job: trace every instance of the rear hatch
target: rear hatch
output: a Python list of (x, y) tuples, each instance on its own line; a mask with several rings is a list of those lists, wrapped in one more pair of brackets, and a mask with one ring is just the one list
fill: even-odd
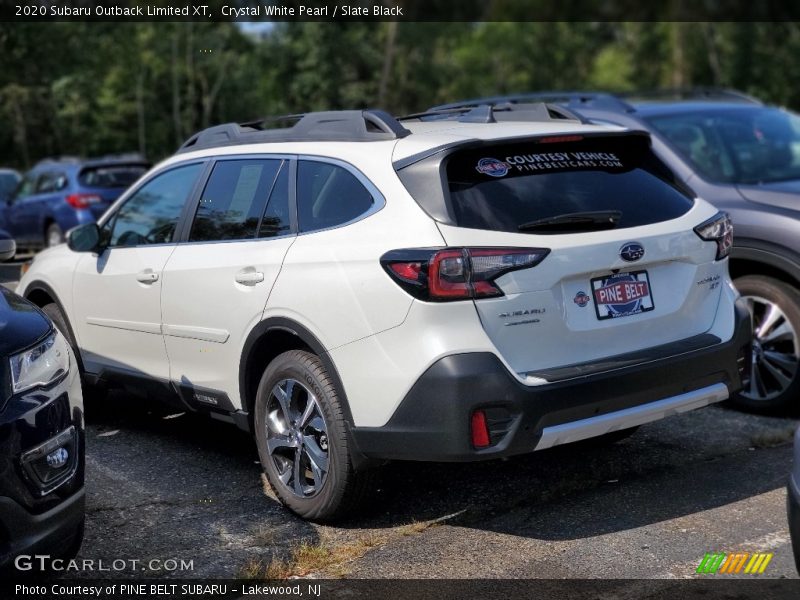
[(99, 218), (112, 203), (132, 184), (148, 171), (150, 165), (145, 162), (131, 162), (111, 163), (106, 162), (94, 164), (89, 163), (80, 170), (78, 178), (81, 194), (97, 197), (88, 205), (95, 218)]
[(531, 374), (639, 351), (700, 335), (712, 328), (726, 265), (715, 260), (716, 244), (702, 241), (692, 228), (715, 213), (708, 205), (696, 203), (651, 152), (649, 136), (635, 131), (622, 134), (554, 136), (492, 143), (455, 151), (441, 162), (449, 222), (439, 222), (447, 246), (458, 247), (548, 248), (549, 254), (536, 266), (509, 272), (493, 281), (503, 296), (473, 300), (484, 328), (508, 364), (520, 374)]

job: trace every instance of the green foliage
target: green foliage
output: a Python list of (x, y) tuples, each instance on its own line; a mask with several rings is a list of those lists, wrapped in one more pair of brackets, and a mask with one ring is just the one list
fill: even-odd
[(395, 113), (418, 111), (434, 104), (483, 95), (561, 89), (600, 89), (618, 91), (674, 86), (716, 85), (736, 88), (785, 106), (800, 106), (800, 60), (800, 25), (794, 23), (656, 23), (514, 22), (458, 23), (283, 23), (259, 30), (243, 29), (232, 23), (21, 23), (0, 28), (0, 164), (24, 168), (48, 154), (95, 155), (139, 150), (155, 160), (169, 154), (194, 131), (215, 123), (310, 110), (379, 106)]

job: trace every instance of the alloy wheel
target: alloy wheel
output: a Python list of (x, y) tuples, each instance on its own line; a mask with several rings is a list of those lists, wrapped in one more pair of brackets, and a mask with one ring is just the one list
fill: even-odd
[(317, 495), (322, 489), (327, 478), (329, 468), (328, 433), (324, 417), (318, 400), (312, 391), (302, 383), (294, 379), (283, 379), (275, 384), (271, 391), (267, 404), (266, 434), (269, 457), (273, 462), (280, 482), (285, 488), (298, 497), (305, 498)]
[(743, 388), (739, 395), (754, 401), (770, 400), (782, 394), (792, 383), (797, 373), (800, 358), (797, 333), (781, 308), (775, 303), (757, 296), (744, 296), (753, 319), (753, 345), (748, 374), (743, 382)]

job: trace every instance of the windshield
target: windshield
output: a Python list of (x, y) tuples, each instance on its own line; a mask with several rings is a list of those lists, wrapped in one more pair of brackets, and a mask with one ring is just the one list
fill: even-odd
[(559, 233), (633, 227), (678, 218), (691, 208), (693, 201), (671, 183), (672, 175), (651, 153), (649, 138), (638, 135), (601, 137), (563, 136), (574, 139), (562, 143), (548, 139), (535, 139), (514, 144), (500, 144), (455, 152), (448, 160), (446, 170), (449, 186), (451, 210), (457, 224), (462, 227), (512, 232)]
[(702, 175), (711, 181), (744, 184), (766, 183), (800, 178), (800, 116), (775, 108), (753, 107), (735, 107), (737, 108), (711, 109), (666, 116), (655, 116), (647, 118), (650, 124)]

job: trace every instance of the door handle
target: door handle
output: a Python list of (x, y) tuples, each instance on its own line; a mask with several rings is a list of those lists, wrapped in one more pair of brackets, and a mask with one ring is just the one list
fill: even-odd
[(142, 283), (149, 284), (156, 282), (160, 276), (151, 269), (146, 269), (139, 272), (136, 277), (138, 281)]
[(264, 273), (255, 271), (253, 268), (248, 268), (237, 273), (235, 277), (235, 281), (240, 284), (247, 285), (255, 285), (264, 281)]

